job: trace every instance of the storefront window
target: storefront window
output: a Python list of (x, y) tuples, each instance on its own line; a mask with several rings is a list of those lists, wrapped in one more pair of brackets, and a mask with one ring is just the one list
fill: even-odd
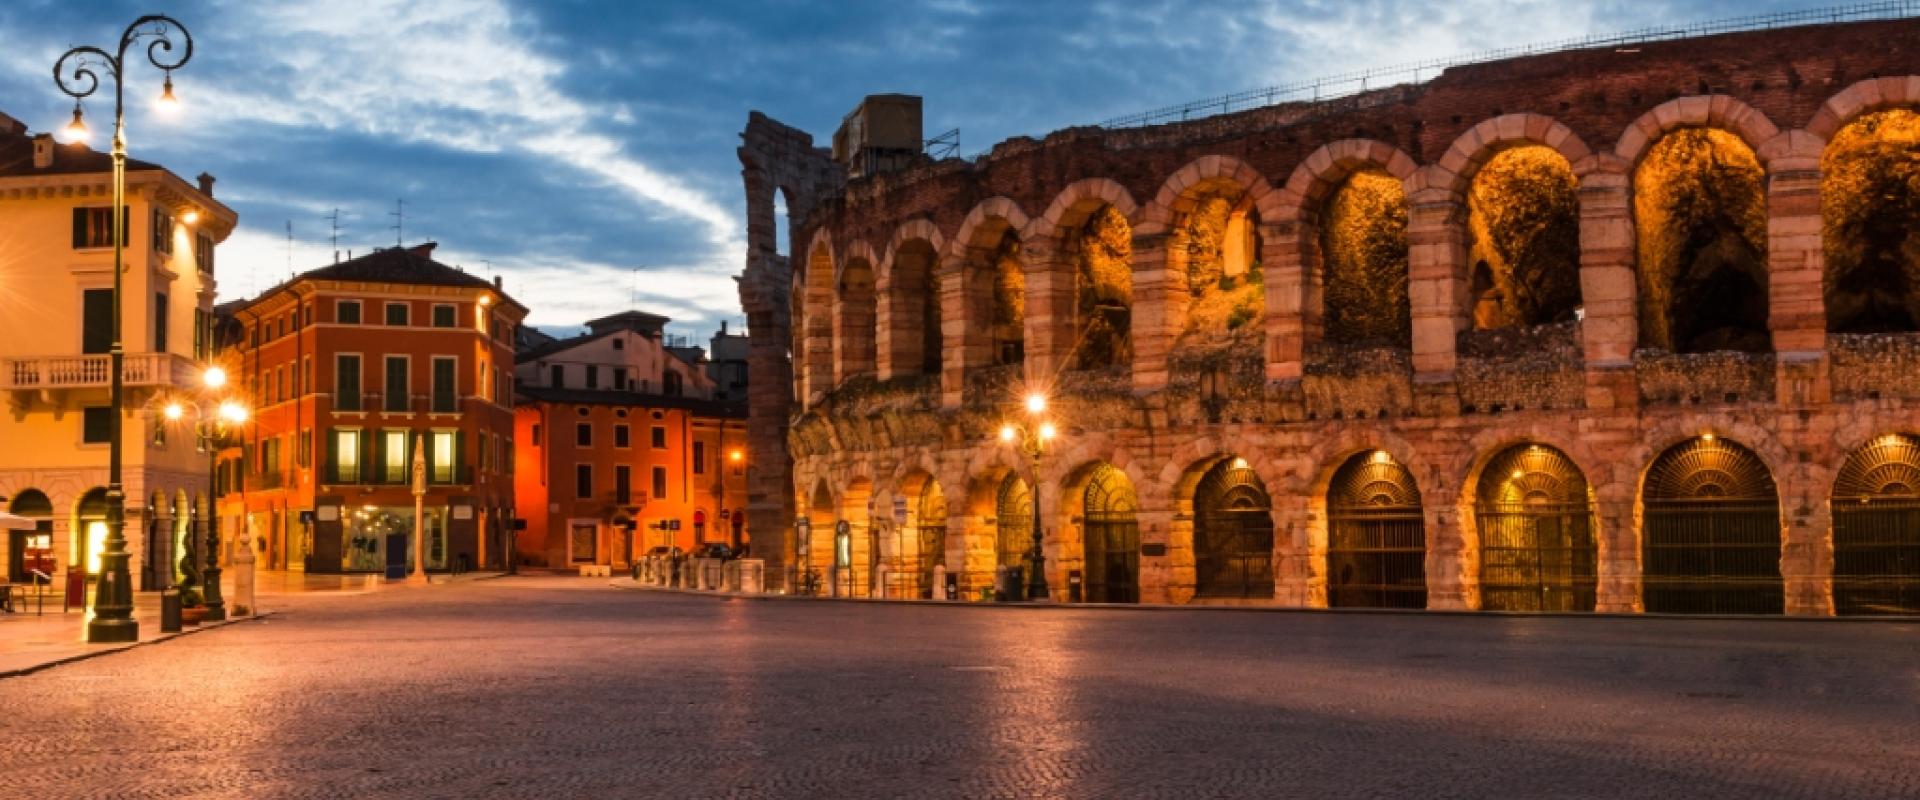
[[(390, 565), (411, 568), (414, 509), (410, 506), (367, 506), (346, 509), (343, 514), (344, 570), (351, 572), (378, 572), (387, 570)], [(429, 508), (425, 510), (424, 525), (427, 542), (427, 569), (432, 570), (444, 569), (446, 565), (446, 522), (447, 512), (445, 508)]]

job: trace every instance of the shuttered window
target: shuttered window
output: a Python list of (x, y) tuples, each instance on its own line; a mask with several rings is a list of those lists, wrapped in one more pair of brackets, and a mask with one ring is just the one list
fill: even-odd
[(83, 291), (83, 331), (82, 354), (105, 354), (110, 351), (113, 338), (113, 293), (111, 289), (89, 289)]

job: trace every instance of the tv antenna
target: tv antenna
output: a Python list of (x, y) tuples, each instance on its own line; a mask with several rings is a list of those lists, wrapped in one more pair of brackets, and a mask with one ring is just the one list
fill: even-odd
[(335, 206), (326, 217), (330, 224), (330, 240), (333, 251), (334, 263), (340, 263), (340, 250), (338, 246), (339, 236), (341, 230), (339, 209)]
[(392, 227), (396, 232), (396, 247), (403, 246), (404, 221), (406, 217), (404, 210), (404, 198), (396, 198), (396, 210), (388, 214), (395, 219), (395, 223)]
[(294, 241), (293, 226), (290, 219), (285, 222), (286, 250), (287, 273), (290, 278), (293, 274), (293, 247)]

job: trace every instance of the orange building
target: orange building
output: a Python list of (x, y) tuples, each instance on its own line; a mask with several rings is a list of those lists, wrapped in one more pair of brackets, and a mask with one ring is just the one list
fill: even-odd
[[(423, 510), (428, 571), (502, 567), (513, 520), (513, 335), (528, 311), (493, 284), (432, 260), (433, 242), (409, 248), (391, 248), (303, 273), (251, 300), (227, 307), (229, 346), (222, 361), (240, 379), (256, 409), (242, 448), (231, 452), (216, 476), (225, 530), (234, 531), (243, 511), (263, 568), (323, 572), (374, 572), (412, 565), (410, 545), (415, 508), (410, 469), (416, 449), (424, 453), (428, 483)], [(238, 537), (228, 532), (222, 545), (230, 549)]]
[(516, 499), (526, 527), (516, 542), (521, 564), (561, 568), (592, 564), (625, 568), (635, 556), (657, 547), (690, 548), (713, 541), (737, 548), (745, 541), (745, 403), (715, 400), (716, 388), (702, 366), (663, 344), (664, 316), (628, 312), (589, 322), (589, 333), (572, 338), (532, 343), (517, 356), (518, 405), (515, 411)]

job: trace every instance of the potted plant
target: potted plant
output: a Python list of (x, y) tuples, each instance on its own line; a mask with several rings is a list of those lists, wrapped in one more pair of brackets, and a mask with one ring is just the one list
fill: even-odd
[(197, 626), (203, 621), (208, 612), (203, 596), (198, 588), (190, 588), (182, 591), (180, 596), (181, 608), (181, 621), (183, 625)]

